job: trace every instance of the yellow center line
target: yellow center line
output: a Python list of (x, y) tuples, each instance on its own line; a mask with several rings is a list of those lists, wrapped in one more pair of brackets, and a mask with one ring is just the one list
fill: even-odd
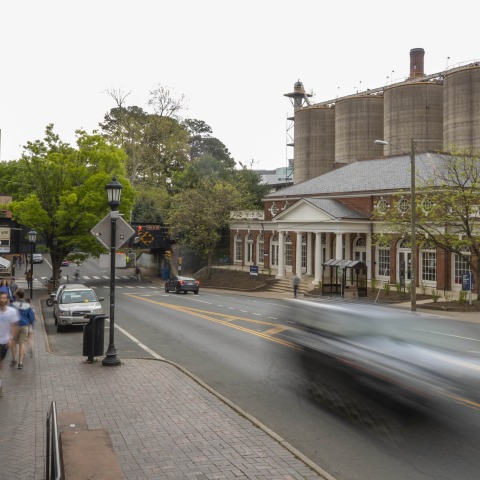
[[(260, 332), (231, 323), (232, 320), (238, 320), (276, 327), (279, 326), (271, 323), (259, 321), (215, 312), (211, 312), (193, 308), (173, 305), (133, 294), (124, 294), (130, 297), (146, 302), (151, 303), (168, 308), (179, 311), (220, 324), (247, 333), (254, 335), (279, 344), (295, 348), (299, 348), (296, 344), (277, 338), (276, 338), (265, 332)], [(226, 317), (229, 321), (216, 318), (208, 315), (213, 315), (222, 317)], [(287, 330), (287, 327), (282, 328)]]

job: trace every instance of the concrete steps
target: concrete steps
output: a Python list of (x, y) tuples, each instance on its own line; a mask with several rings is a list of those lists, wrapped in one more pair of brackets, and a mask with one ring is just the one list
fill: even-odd
[[(276, 279), (275, 282), (270, 285), (268, 289), (269, 292), (282, 293), (288, 294), (292, 297), (293, 293), (292, 278), (288, 277), (283, 277), (285, 278)], [(298, 288), (298, 294), (302, 295), (303, 294), (313, 289), (312, 283), (313, 279), (312, 277), (302, 277), (300, 284)]]

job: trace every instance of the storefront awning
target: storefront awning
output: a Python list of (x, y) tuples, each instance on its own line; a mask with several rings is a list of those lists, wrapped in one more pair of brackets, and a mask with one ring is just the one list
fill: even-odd
[(331, 259), (322, 264), (324, 265), (323, 266), (335, 267), (340, 268), (352, 268), (356, 269), (365, 268), (367, 267), (365, 263), (359, 260), (353, 260), (335, 259)]
[(3, 257), (0, 256), (0, 270), (10, 269), (11, 262)]

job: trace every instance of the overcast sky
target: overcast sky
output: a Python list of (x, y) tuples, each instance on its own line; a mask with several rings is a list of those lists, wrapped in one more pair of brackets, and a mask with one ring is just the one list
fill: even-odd
[(175, 97), (185, 95), (188, 108), (182, 112), (182, 117), (201, 119), (211, 126), (214, 135), (226, 145), (237, 162), (249, 163), (253, 159), (255, 168), (285, 167), (287, 155), (286, 141), (287, 117), (293, 113), (290, 101), (282, 95), (291, 91), (299, 78), (317, 102), (331, 99), (404, 79), (409, 73), (409, 52), (411, 48), (425, 48), (425, 74), (440, 72), (446, 68), (480, 58), (479, 35), (477, 26), (480, 7), (474, 2), (463, 0), (448, 2), (408, 0), (402, 2), (364, 1), (325, 2), (320, 0), (242, 0), (138, 0), (134, 2), (122, 0), (24, 0), (15, 2), (2, 2), (0, 7), (1, 73), (0, 104), (1, 160), (18, 159), (26, 142), (42, 138), (46, 124), (52, 123), (64, 142), (75, 143), (75, 129), (83, 128), (91, 133), (114, 103), (104, 91), (114, 88), (132, 92), (126, 103), (148, 109), (148, 94), (157, 84), (169, 88)]

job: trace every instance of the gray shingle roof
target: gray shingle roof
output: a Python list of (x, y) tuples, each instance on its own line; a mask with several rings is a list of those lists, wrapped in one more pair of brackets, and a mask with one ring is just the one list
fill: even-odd
[(304, 200), (331, 215), (336, 218), (361, 219), (368, 219), (368, 216), (360, 213), (344, 205), (340, 202), (334, 199), (327, 199), (305, 198)]
[[(409, 155), (403, 155), (384, 159), (359, 161), (345, 166), (315, 178), (302, 182), (267, 195), (267, 197), (315, 195), (356, 192), (366, 192), (405, 189), (410, 188), (411, 174), (411, 160)], [(432, 171), (437, 167), (441, 167), (443, 155), (427, 152), (429, 153), (417, 153), (415, 160), (416, 164), (417, 176), (425, 179), (431, 176)]]

